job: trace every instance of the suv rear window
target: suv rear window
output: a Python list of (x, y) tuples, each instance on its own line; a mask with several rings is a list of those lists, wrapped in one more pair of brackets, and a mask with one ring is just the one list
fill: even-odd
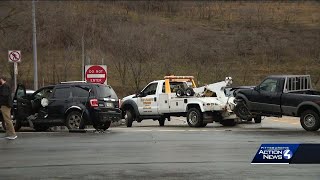
[[(90, 86), (84, 85), (77, 85), (73, 87), (72, 92), (73, 93), (73, 97), (88, 97), (89, 95), (89, 92)], [(92, 92), (91, 94), (90, 96), (92, 96)]]
[(70, 92), (70, 87), (64, 86), (66, 87), (60, 87), (56, 88), (54, 92), (54, 96), (53, 97), (57, 99), (62, 99), (69, 98), (70, 96), (71, 90)]
[(107, 85), (96, 85), (96, 94), (97, 98), (110, 98), (118, 100), (118, 98), (115, 92), (112, 88), (111, 86)]

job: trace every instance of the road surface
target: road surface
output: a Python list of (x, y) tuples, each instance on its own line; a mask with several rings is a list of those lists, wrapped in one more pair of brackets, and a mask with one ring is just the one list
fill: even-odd
[(284, 118), (280, 119), (270, 118), (263, 120), (261, 124), (255, 124), (251, 122), (242, 123), (234, 127), (223, 127), (217, 124), (211, 124), (204, 128), (191, 128), (187, 126), (182, 118), (175, 118), (164, 127), (159, 127), (157, 122), (147, 121), (140, 123), (134, 123), (132, 128), (121, 127), (114, 127), (105, 133), (98, 133), (91, 131), (84, 133), (69, 133), (65, 131), (49, 132), (34, 132), (30, 131), (17, 133), (19, 137), (16, 141), (0, 140), (0, 179), (124, 179), (246, 179), (320, 179), (320, 165), (254, 165), (250, 164), (259, 146), (263, 143), (320, 143), (320, 132), (306, 132), (300, 126), (298, 118)]

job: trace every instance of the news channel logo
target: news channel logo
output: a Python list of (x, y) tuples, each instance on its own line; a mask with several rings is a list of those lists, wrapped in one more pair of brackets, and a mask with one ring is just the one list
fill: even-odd
[(294, 154), (299, 146), (299, 144), (262, 144), (256, 154), (252, 162), (254, 164), (258, 163), (257, 164), (261, 163), (265, 164), (266, 163), (274, 163), (279, 164), (277, 163), (285, 164), (289, 164), (291, 159), (293, 158)]

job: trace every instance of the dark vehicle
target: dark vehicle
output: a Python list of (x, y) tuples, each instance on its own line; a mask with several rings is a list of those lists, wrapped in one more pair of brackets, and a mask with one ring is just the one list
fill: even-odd
[(253, 117), (257, 123), (261, 122), (261, 116), (271, 116), (280, 117), (284, 115), (289, 116), (300, 117), (301, 126), (308, 131), (317, 131), (320, 127), (320, 92), (312, 90), (310, 75), (280, 75), (278, 76), (269, 76), (259, 85), (255, 87), (246, 89), (240, 89), (235, 91), (234, 96), (236, 97), (235, 101), (237, 104), (234, 111), (240, 118), (248, 120)]
[(26, 96), (26, 91), (23, 85), (19, 85), (14, 96), (14, 112), (16, 121), (15, 125), (15, 129), (18, 130), (23, 126), (33, 127), (37, 131), (44, 131), (53, 126), (65, 126), (69, 129), (84, 129), (86, 125), (93, 125), (94, 128), (98, 130), (104, 130), (108, 129), (113, 121), (119, 121), (121, 118), (121, 111), (119, 108), (119, 99), (111, 86), (107, 85), (94, 84), (83, 82), (67, 82), (56, 85), (44, 87), (36, 91), (30, 97)]

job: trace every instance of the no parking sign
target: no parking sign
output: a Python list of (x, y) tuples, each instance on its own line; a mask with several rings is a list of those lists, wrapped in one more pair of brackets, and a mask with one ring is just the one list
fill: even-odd
[(101, 84), (107, 84), (107, 66), (105, 65), (86, 65), (85, 68), (85, 79), (87, 82)]
[(8, 53), (8, 61), (11, 62), (15, 63), (20, 62), (21, 62), (21, 51), (19, 50), (9, 50)]

